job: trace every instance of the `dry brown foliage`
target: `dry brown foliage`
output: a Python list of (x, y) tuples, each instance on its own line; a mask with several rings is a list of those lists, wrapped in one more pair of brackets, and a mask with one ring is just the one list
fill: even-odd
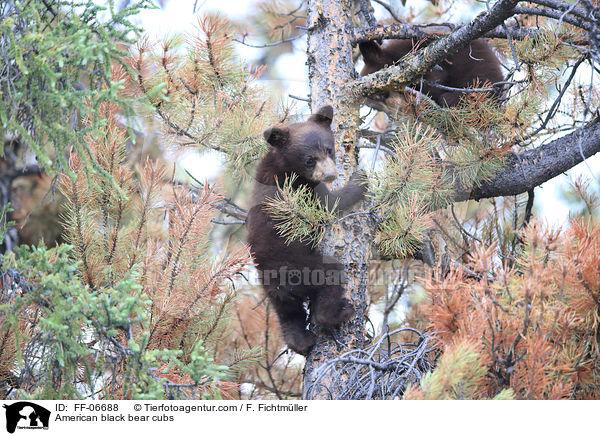
[(470, 343), (488, 372), (481, 378), (477, 398), (492, 398), (504, 389), (511, 388), (517, 399), (597, 399), (599, 394), (600, 370), (599, 336), (600, 302), (600, 225), (589, 219), (573, 220), (565, 233), (546, 229), (538, 223), (532, 223), (522, 232), (523, 247), (512, 267), (497, 258), (495, 245), (487, 246), (479, 245), (466, 264), (469, 273), (462, 267), (452, 268), (446, 276), (435, 271), (424, 283), (430, 300), (422, 309), (438, 342), (443, 354), (455, 352), (458, 344)]

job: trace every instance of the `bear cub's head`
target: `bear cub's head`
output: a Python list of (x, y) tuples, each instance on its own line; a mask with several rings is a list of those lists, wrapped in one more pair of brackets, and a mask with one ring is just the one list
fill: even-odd
[(370, 41), (359, 43), (359, 48), (365, 64), (360, 74), (362, 77), (380, 70), (385, 67), (394, 65), (402, 58), (416, 48), (413, 40), (387, 40), (383, 45), (375, 41)]
[(333, 108), (328, 105), (322, 107), (306, 121), (291, 124), (287, 126), (283, 125), (274, 126), (264, 131), (264, 138), (272, 147), (271, 153), (275, 154), (287, 173), (293, 172), (306, 181), (320, 183), (320, 182), (329, 183), (337, 178), (337, 171), (335, 163), (334, 137), (331, 128), (331, 124), (333, 116)]

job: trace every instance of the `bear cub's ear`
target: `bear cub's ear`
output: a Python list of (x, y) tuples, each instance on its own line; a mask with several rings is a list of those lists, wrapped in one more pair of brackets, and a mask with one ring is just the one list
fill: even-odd
[(369, 41), (365, 42), (359, 43), (359, 48), (365, 64), (377, 65), (383, 63), (383, 50), (381, 46), (378, 42), (374, 41)]
[(329, 104), (320, 108), (316, 113), (312, 114), (309, 120), (318, 124), (326, 128), (330, 128), (332, 123), (333, 115), (333, 109)]
[(274, 126), (264, 131), (263, 135), (265, 139), (271, 146), (276, 147), (282, 147), (286, 145), (289, 141), (289, 127), (282, 125)]

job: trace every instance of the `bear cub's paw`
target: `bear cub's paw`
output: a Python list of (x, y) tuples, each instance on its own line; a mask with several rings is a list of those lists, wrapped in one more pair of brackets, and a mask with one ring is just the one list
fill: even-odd
[(367, 190), (369, 185), (368, 179), (368, 175), (365, 170), (359, 169), (353, 173), (350, 178), (350, 182), (358, 186), (359, 186), (362, 191), (363, 195)]
[(322, 328), (330, 330), (351, 319), (354, 314), (354, 310), (349, 301), (344, 297), (337, 305), (321, 310), (319, 310), (316, 316), (316, 321)]
[(289, 331), (284, 335), (284, 339), (289, 348), (295, 352), (302, 355), (307, 356), (311, 348), (315, 345), (316, 341), (316, 335), (308, 330), (292, 330), (294, 331)]

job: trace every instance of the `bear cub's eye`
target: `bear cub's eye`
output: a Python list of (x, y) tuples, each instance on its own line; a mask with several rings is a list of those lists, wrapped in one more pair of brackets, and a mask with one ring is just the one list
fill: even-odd
[(334, 150), (332, 149), (328, 149), (327, 151), (329, 155), (329, 156), (333, 157), (334, 155)]
[(314, 166), (316, 162), (314, 158), (311, 156), (306, 159), (306, 163), (305, 161), (307, 167), (312, 167)]

